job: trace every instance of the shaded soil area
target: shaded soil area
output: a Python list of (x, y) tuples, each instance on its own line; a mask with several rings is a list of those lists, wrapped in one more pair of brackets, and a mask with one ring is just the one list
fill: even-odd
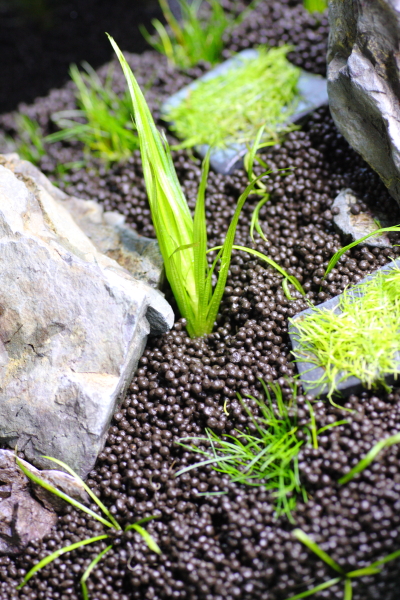
[[(282, 277), (262, 261), (240, 252), (234, 252), (228, 280), (214, 333), (201, 339), (189, 339), (179, 315), (172, 331), (162, 337), (150, 339), (128, 393), (114, 418), (105, 447), (87, 481), (123, 525), (148, 516), (159, 517), (145, 526), (163, 550), (160, 556), (150, 552), (137, 532), (120, 535), (88, 581), (91, 600), (285, 600), (336, 576), (334, 571), (296, 540), (292, 531), (299, 526), (347, 571), (362, 568), (400, 548), (400, 448), (394, 445), (352, 482), (340, 487), (338, 480), (348, 467), (353, 467), (377, 441), (400, 431), (400, 389), (367, 391), (347, 399), (341, 409), (321, 400), (312, 404), (318, 429), (343, 419), (348, 422), (320, 433), (318, 449), (304, 443), (299, 455), (299, 474), (309, 500), (299, 497), (291, 518), (275, 514), (276, 499), (263, 483), (255, 487), (236, 484), (208, 464), (177, 477), (178, 471), (200, 458), (176, 443), (185, 436), (204, 436), (206, 426), (218, 434), (238, 435), (236, 430), (255, 432), (254, 425), (236, 392), (257, 416), (257, 404), (245, 395), (262, 396), (261, 379), (278, 382), (286, 399), (292, 398), (292, 378), (296, 372), (287, 331), (289, 318), (307, 306), (307, 301), (294, 291), (290, 301), (282, 290)], [(271, 257), (302, 282), (309, 301), (317, 304), (335, 295), (400, 254), (399, 248), (384, 249), (357, 247), (344, 255), (325, 282), (322, 278), (330, 258), (342, 244), (333, 227), (332, 202), (341, 188), (350, 187), (360, 196), (360, 210), (379, 208), (400, 223), (399, 210), (376, 175), (349, 147), (334, 126), (327, 107), (313, 113), (300, 131), (292, 132), (282, 144), (268, 149), (263, 158), (274, 171), (266, 181), (272, 197), (259, 214), (267, 242), (256, 236), (253, 247)], [(74, 600), (80, 598), (79, 578), (96, 554), (107, 545), (105, 541), (67, 555), (42, 570), (19, 593), (14, 590), (28, 568), (55, 549), (103, 532), (103, 527), (81, 513), (68, 509), (50, 536), (29, 546), (20, 557), (0, 557), (0, 600)], [(107, 210), (120, 210), (139, 233), (154, 236), (143, 181), (139, 154), (107, 170), (94, 160), (84, 169), (75, 170), (61, 178), (54, 173), (58, 164), (82, 159), (80, 144), (60, 143), (51, 146), (40, 167), (68, 193), (101, 201)], [(227, 43), (227, 52), (262, 43), (290, 42), (297, 47), (292, 56), (295, 63), (315, 72), (323, 73), (327, 32), (327, 18), (309, 16), (298, 3), (264, 1)], [(204, 65), (185, 73), (172, 69), (154, 52), (127, 56), (141, 85), (152, 82), (147, 98), (155, 116), (163, 99), (208, 68)], [(227, 177), (210, 172), (206, 200), (210, 247), (223, 241), (237, 199), (248, 183), (244, 170)], [(399, 562), (385, 564), (380, 573), (353, 580), (353, 600), (396, 600), (399, 596)], [(26, 112), (38, 120), (45, 134), (51, 130), (50, 113), (74, 106), (73, 88), (69, 85), (26, 108)], [(172, 155), (189, 204), (193, 209), (200, 177), (200, 163), (181, 150)], [(248, 226), (258, 198), (250, 196), (238, 224), (237, 243), (252, 246)], [(310, 423), (309, 399), (300, 392), (297, 401), (297, 427)], [(315, 599), (343, 599), (343, 581), (314, 595)], [(5, 132), (12, 133), (13, 115), (2, 115), (0, 122)], [(124, 89), (122, 74), (115, 70), (115, 90)]]

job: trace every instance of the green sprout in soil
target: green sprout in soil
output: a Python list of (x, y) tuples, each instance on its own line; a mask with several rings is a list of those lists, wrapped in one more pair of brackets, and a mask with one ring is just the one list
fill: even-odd
[(388, 272), (378, 271), (374, 277), (345, 292), (340, 296), (339, 303), (335, 309), (314, 308), (310, 314), (301, 319), (290, 320), (296, 328), (297, 341), (300, 347), (293, 353), (298, 361), (306, 361), (324, 370), (319, 381), (307, 382), (316, 387), (326, 384), (328, 388), (328, 397), (332, 396), (339, 382), (351, 376), (357, 377), (369, 389), (378, 384), (384, 384), (384, 377), (391, 374), (396, 377), (399, 371), (398, 365), (400, 341), (400, 269), (394, 268)]
[[(176, 477), (195, 468), (210, 464), (218, 472), (228, 475), (233, 482), (253, 486), (262, 486), (271, 491), (275, 499), (277, 514), (286, 514), (293, 523), (292, 511), (295, 510), (297, 498), (300, 494), (305, 502), (307, 498), (306, 491), (300, 481), (298, 465), (298, 455), (301, 447), (308, 441), (318, 448), (318, 435), (312, 405), (308, 403), (311, 418), (310, 425), (299, 427), (297, 423), (296, 385), (292, 386), (292, 397), (288, 405), (284, 402), (281, 388), (278, 384), (270, 383), (269, 386), (274, 396), (274, 400), (265, 382), (260, 380), (267, 400), (247, 396), (256, 403), (259, 414), (256, 417), (238, 393), (238, 398), (245, 409), (253, 426), (254, 432), (235, 430), (237, 435), (228, 435), (220, 436), (209, 429), (205, 430), (207, 437), (192, 437), (182, 438), (179, 444), (186, 449), (203, 456), (204, 460), (184, 468), (176, 473)], [(333, 427), (344, 423), (340, 421), (328, 426)], [(297, 436), (300, 430), (306, 433), (306, 436)], [(207, 450), (198, 446), (205, 443)]]
[(298, 99), (297, 84), (301, 71), (286, 59), (290, 46), (269, 49), (259, 48), (257, 58), (244, 59), (240, 68), (235, 67), (214, 78), (201, 81), (178, 106), (173, 108), (165, 115), (165, 119), (171, 123), (171, 128), (182, 141), (176, 148), (189, 148), (200, 145), (206, 144), (216, 148), (223, 148), (233, 143), (248, 144), (254, 140), (261, 125), (265, 126), (263, 140), (278, 142), (286, 132), (292, 131), (297, 127), (287, 122), (295, 109)]
[(131, 117), (131, 104), (128, 91), (121, 99), (112, 89), (112, 75), (111, 71), (103, 83), (90, 64), (82, 63), (86, 72), (81, 72), (74, 64), (70, 70), (70, 75), (77, 88), (76, 94), (78, 109), (61, 111), (52, 115), (52, 119), (61, 130), (46, 137), (45, 141), (50, 143), (65, 140), (76, 140), (83, 143), (85, 153), (94, 155), (107, 162), (127, 160), (139, 146), (138, 138)]
[[(157, 19), (152, 20), (152, 24), (156, 32), (155, 35), (150, 35), (143, 25), (140, 29), (147, 42), (160, 53), (166, 55), (171, 64), (183, 68), (191, 67), (202, 61), (208, 62), (212, 65), (216, 64), (220, 59), (224, 44), (223, 36), (240, 23), (252, 7), (254, 3), (236, 18), (226, 13), (218, 0), (209, 0), (205, 2), (201, 0), (178, 0), (182, 19), (181, 23), (176, 19), (169, 6), (167, 0), (158, 0), (167, 24), (167, 28)], [(207, 13), (201, 14), (205, 4), (209, 9)]]
[(327, 9), (328, 5), (328, 0), (304, 0), (304, 7), (311, 13), (319, 12), (321, 13), (325, 11)]
[(287, 600), (299, 600), (313, 595), (321, 591), (329, 588), (341, 582), (344, 582), (344, 593), (343, 600), (352, 600), (353, 593), (352, 586), (353, 580), (359, 577), (374, 575), (381, 572), (381, 566), (399, 557), (400, 557), (400, 550), (394, 552), (381, 559), (370, 564), (369, 566), (348, 572), (347, 572), (304, 532), (300, 529), (296, 529), (292, 532), (296, 538), (315, 554), (338, 574), (335, 578), (329, 580), (307, 591), (288, 598)]
[(32, 162), (33, 164), (38, 165), (41, 159), (45, 154), (44, 142), (40, 126), (36, 121), (24, 114), (18, 114), (16, 117), (16, 126), (17, 136), (11, 141), (16, 145), (16, 150), (22, 159)]
[(344, 484), (349, 482), (356, 475), (361, 472), (365, 469), (373, 462), (383, 449), (390, 447), (393, 445), (400, 443), (400, 433), (381, 440), (374, 445), (364, 458), (361, 459), (358, 464), (354, 467), (344, 476), (339, 480), (339, 484)]
[(21, 589), (37, 572), (64, 554), (87, 545), (105, 540), (109, 540), (110, 544), (105, 548), (94, 558), (86, 569), (80, 580), (82, 592), (83, 600), (88, 600), (89, 598), (86, 582), (91, 572), (107, 552), (113, 548), (113, 538), (116, 532), (123, 533), (133, 530), (140, 534), (150, 550), (160, 555), (161, 551), (151, 535), (141, 526), (156, 517), (148, 517), (128, 525), (123, 530), (121, 527), (108, 509), (85, 483), (70, 467), (60, 460), (45, 455), (44, 457), (60, 466), (78, 481), (93, 501), (100, 509), (104, 516), (100, 515), (81, 503), (58, 489), (32, 472), (16, 457), (16, 462), (25, 475), (35, 483), (62, 499), (73, 506), (88, 514), (108, 528), (112, 532), (85, 539), (59, 549), (44, 558), (27, 572), (22, 582), (18, 585), (17, 589)]
[[(254, 250), (233, 245), (239, 217), (244, 204), (256, 184), (266, 173), (255, 179), (246, 189), (240, 197), (224, 243), (221, 247), (207, 250), (207, 238), (205, 208), (205, 194), (209, 164), (209, 154), (204, 161), (194, 217), (193, 219), (176, 174), (167, 140), (157, 129), (145, 99), (129, 66), (115, 41), (110, 37), (111, 43), (119, 59), (128, 84), (133, 106), (134, 118), (138, 133), (145, 181), (152, 218), (164, 263), (167, 277), (181, 314), (187, 321), (187, 329), (190, 337), (198, 337), (212, 332), (219, 308), (229, 271), (232, 249), (237, 248), (256, 255), (275, 267), (304, 295), (304, 291), (297, 279), (289, 275), (271, 259)], [(207, 253), (217, 249), (218, 253), (210, 268), (207, 259)], [(217, 282), (213, 290), (212, 277), (220, 260)]]

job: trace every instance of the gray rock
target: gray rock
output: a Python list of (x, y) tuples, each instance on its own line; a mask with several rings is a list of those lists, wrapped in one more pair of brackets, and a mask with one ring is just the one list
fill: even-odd
[(11, 170), (18, 175), (30, 177), (41, 186), (57, 201), (61, 203), (70, 213), (74, 220), (99, 251), (113, 259), (130, 272), (135, 279), (139, 279), (155, 288), (160, 287), (164, 280), (163, 262), (157, 241), (137, 234), (132, 228), (125, 224), (125, 217), (119, 213), (105, 212), (100, 204), (93, 200), (85, 200), (70, 196), (51, 184), (47, 177), (36, 167), (32, 163), (20, 159), (18, 154), (0, 155), (0, 164)]
[[(327, 82), (323, 77), (302, 70), (298, 84), (300, 99), (295, 111), (290, 117), (289, 122), (298, 122), (315, 109), (328, 103)], [(179, 105), (193, 89), (197, 87), (201, 81), (205, 81), (215, 78), (233, 68), (240, 68), (246, 60), (257, 58), (258, 54), (257, 50), (247, 49), (224, 62), (180, 90), (165, 101), (161, 108), (162, 114), (167, 115), (169, 111)], [(228, 174), (239, 168), (243, 168), (243, 160), (248, 150), (246, 144), (232, 144), (223, 149), (215, 148), (210, 152), (210, 165), (213, 170), (219, 173)], [(209, 145), (202, 145), (195, 148), (197, 153), (204, 158), (209, 150)]]
[(48, 466), (43, 454), (63, 460), (83, 477), (92, 469), (98, 453), (103, 447), (108, 426), (118, 400), (127, 388), (145, 345), (148, 333), (159, 334), (168, 330), (173, 324), (173, 311), (160, 293), (142, 281), (138, 281), (112, 259), (101, 253), (77, 225), (66, 208), (65, 202), (56, 200), (42, 184), (26, 174), (14, 174), (11, 169), (0, 165), (0, 275), (2, 283), (0, 290), (0, 441), (23, 450), (29, 461), (40, 467)]
[(54, 510), (46, 508), (31, 495), (29, 480), (23, 473), (16, 464), (14, 452), (0, 449), (0, 554), (18, 554), (31, 540), (40, 539), (48, 534), (57, 521), (57, 516)]
[(329, 9), (330, 31), (328, 53), (328, 91), (331, 114), (339, 130), (352, 146), (381, 177), (392, 196), (400, 203), (400, 80), (399, 76), (400, 62), (400, 2), (396, 0), (364, 1), (358, 0), (330, 0)]
[[(328, 392), (328, 387), (326, 384), (316, 385), (323, 375), (324, 371), (322, 367), (318, 367), (313, 363), (306, 360), (297, 360), (296, 365), (299, 373), (302, 386), (305, 392), (315, 397), (326, 395)], [(341, 380), (342, 374), (337, 379), (336, 389), (342, 396), (346, 397), (352, 394), (356, 394), (364, 389), (361, 380), (353, 376)], [(295, 322), (303, 319), (313, 312), (313, 308), (309, 308), (299, 313), (293, 317), (293, 321), (289, 326), (289, 334), (294, 352), (301, 350), (298, 341), (298, 332)], [(359, 283), (360, 284), (373, 278), (378, 271), (386, 272), (396, 268), (400, 268), (400, 259), (382, 267), (373, 273), (362, 279)], [(338, 305), (340, 301), (341, 295), (337, 295), (329, 300), (318, 305), (318, 309), (334, 310)], [(392, 374), (383, 377), (387, 385), (391, 385), (396, 381), (396, 377)], [(362, 294), (355, 288), (353, 293), (354, 297), (358, 297)], [(398, 372), (400, 375), (400, 351), (398, 354)]]
[[(358, 199), (350, 188), (341, 191), (334, 201), (333, 208), (339, 209), (338, 215), (336, 213), (333, 220), (337, 230), (342, 236), (344, 243), (347, 244), (360, 239), (365, 236), (379, 229), (379, 227), (371, 214), (363, 211), (356, 215), (351, 213), (351, 209), (352, 205), (357, 204)], [(367, 239), (363, 244), (373, 247), (391, 247), (391, 243), (386, 234)], [(382, 228), (387, 224), (380, 221)]]

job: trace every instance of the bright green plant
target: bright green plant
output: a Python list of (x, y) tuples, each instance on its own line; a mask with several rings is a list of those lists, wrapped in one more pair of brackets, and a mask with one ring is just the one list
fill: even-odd
[[(152, 552), (161, 553), (160, 549), (152, 537), (142, 526), (142, 525), (156, 517), (151, 517), (140, 520), (132, 524), (127, 525), (123, 530), (119, 524), (107, 508), (94, 493), (85, 483), (70, 467), (60, 460), (47, 456), (43, 456), (47, 459), (59, 465), (76, 479), (99, 508), (104, 516), (98, 514), (80, 502), (76, 500), (42, 479), (32, 472), (16, 457), (16, 461), (19, 467), (28, 478), (48, 491), (54, 494), (73, 506), (88, 514), (101, 523), (110, 530), (123, 533), (128, 531), (133, 530), (140, 534)], [(113, 546), (112, 535), (105, 533), (100, 535), (77, 542), (59, 549), (47, 556), (28, 571), (23, 580), (16, 589), (21, 589), (38, 571), (55, 560), (59, 557), (66, 553), (90, 544), (105, 540), (109, 540), (110, 544), (97, 555), (91, 562), (80, 579), (83, 600), (88, 600), (89, 597), (86, 582), (91, 572), (103, 557)]]
[(400, 343), (400, 269), (394, 268), (387, 272), (378, 271), (372, 278), (345, 292), (340, 296), (338, 305), (334, 310), (315, 307), (311, 313), (300, 319), (291, 319), (292, 324), (296, 327), (296, 337), (300, 347), (293, 353), (297, 360), (306, 361), (324, 370), (319, 381), (309, 382), (314, 386), (327, 385), (329, 398), (334, 392), (339, 382), (351, 376), (357, 377), (369, 389), (378, 383), (384, 384), (384, 376), (392, 374), (396, 377), (399, 371), (398, 354)]
[(354, 467), (344, 476), (339, 480), (339, 484), (343, 484), (347, 483), (357, 474), (361, 472), (369, 466), (376, 458), (380, 452), (384, 449), (396, 444), (400, 443), (400, 433), (381, 440), (374, 445), (364, 458), (361, 459), (358, 464)]
[(81, 72), (74, 64), (70, 70), (70, 75), (77, 88), (76, 94), (78, 109), (61, 111), (52, 115), (52, 119), (61, 130), (46, 137), (45, 141), (50, 143), (65, 140), (76, 140), (82, 142), (86, 153), (99, 157), (106, 162), (122, 161), (128, 159), (139, 146), (138, 138), (131, 117), (131, 104), (128, 91), (121, 99), (112, 89), (112, 75), (110, 71), (104, 83), (88, 63), (82, 63), (86, 72)]
[(235, 67), (211, 79), (203, 80), (175, 107), (170, 109), (164, 118), (171, 123), (170, 127), (182, 141), (176, 148), (189, 148), (205, 144), (218, 148), (223, 148), (231, 144), (251, 144), (256, 137), (260, 127), (264, 125), (263, 142), (272, 141), (277, 143), (285, 133), (297, 128), (287, 121), (295, 109), (298, 99), (297, 84), (301, 70), (289, 63), (286, 56), (291, 47), (282, 46), (278, 48), (267, 49), (260, 47), (256, 58), (248, 59), (243, 58), (240, 68)]
[[(246, 14), (254, 6), (255, 2), (243, 13), (236, 18), (226, 13), (218, 0), (195, 0), (191, 2), (187, 0), (178, 0), (182, 19), (181, 23), (176, 19), (170, 9), (167, 0), (158, 0), (167, 24), (167, 28), (156, 18), (151, 22), (156, 31), (155, 35), (150, 35), (143, 25), (140, 29), (147, 42), (159, 52), (166, 55), (171, 64), (184, 68), (191, 67), (203, 60), (213, 65), (219, 62), (223, 48), (223, 36), (241, 22)], [(208, 4), (209, 10), (206, 15), (201, 16), (201, 9), (203, 4)]]
[[(307, 501), (307, 494), (300, 480), (298, 465), (298, 452), (307, 440), (298, 438), (297, 433), (300, 429), (306, 432), (308, 441), (318, 448), (318, 434), (323, 430), (317, 431), (312, 405), (308, 403), (311, 418), (309, 426), (298, 428), (297, 421), (296, 396), (297, 392), (296, 384), (292, 388), (293, 394), (290, 402), (287, 406), (283, 399), (281, 387), (277, 384), (269, 383), (270, 388), (274, 396), (274, 400), (264, 381), (260, 379), (267, 400), (247, 396), (257, 403), (260, 416), (255, 416), (238, 393), (238, 398), (245, 409), (255, 429), (254, 433), (236, 430), (238, 436), (228, 435), (220, 436), (209, 429), (205, 430), (207, 437), (192, 437), (182, 438), (179, 444), (188, 450), (204, 456), (204, 460), (177, 471), (176, 476), (201, 466), (210, 465), (217, 471), (228, 475), (234, 482), (254, 486), (262, 486), (271, 491), (276, 500), (276, 514), (285, 514), (293, 521), (292, 512), (296, 505), (296, 499), (299, 494)], [(198, 444), (205, 444), (209, 449), (200, 449)], [(345, 423), (341, 421), (328, 426), (332, 427)]]
[(320, 12), (324, 12), (327, 8), (328, 4), (328, 0), (304, 0), (304, 7), (311, 13)]
[(38, 166), (41, 158), (45, 155), (44, 141), (39, 124), (25, 114), (16, 114), (16, 126), (17, 136), (11, 141), (16, 145), (16, 150), (22, 159), (27, 160)]
[(399, 557), (400, 557), (400, 550), (394, 552), (379, 560), (372, 563), (367, 567), (347, 572), (335, 561), (317, 544), (304, 532), (300, 529), (296, 529), (292, 532), (296, 538), (315, 554), (339, 575), (334, 578), (329, 580), (307, 591), (288, 598), (287, 600), (299, 600), (313, 595), (320, 591), (327, 589), (341, 582), (344, 584), (344, 593), (343, 600), (352, 600), (353, 591), (352, 586), (353, 580), (359, 577), (369, 576), (380, 573), (381, 566)]
[[(240, 197), (224, 242), (210, 268), (207, 261), (207, 238), (205, 212), (205, 193), (209, 164), (209, 155), (204, 161), (194, 217), (192, 217), (174, 168), (170, 150), (166, 139), (157, 129), (144, 97), (130, 68), (115, 41), (109, 38), (118, 57), (127, 80), (132, 100), (135, 123), (138, 131), (144, 176), (154, 226), (164, 261), (166, 274), (181, 314), (187, 321), (187, 328), (190, 336), (197, 337), (211, 332), (215, 322), (227, 279), (236, 229), (241, 211), (246, 200), (256, 184), (265, 174), (254, 180), (246, 189)], [(241, 247), (236, 247), (258, 256), (282, 271), (281, 267), (268, 258), (254, 250)], [(216, 286), (212, 289), (212, 278), (219, 260), (220, 266)], [(304, 293), (299, 282), (284, 272), (284, 276), (288, 277)]]

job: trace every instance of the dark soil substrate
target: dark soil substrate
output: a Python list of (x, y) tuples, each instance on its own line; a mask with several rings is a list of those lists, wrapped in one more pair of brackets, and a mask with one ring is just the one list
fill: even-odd
[[(334, 572), (292, 537), (295, 525), (311, 535), (347, 571), (365, 566), (400, 548), (400, 447), (391, 447), (354, 481), (341, 487), (336, 483), (347, 465), (353, 466), (379, 440), (400, 431), (400, 389), (395, 387), (391, 393), (369, 392), (350, 397), (345, 405), (352, 413), (334, 407), (322, 400), (314, 405), (318, 428), (345, 417), (348, 423), (319, 435), (319, 450), (307, 446), (300, 452), (300, 476), (310, 498), (306, 504), (299, 498), (292, 525), (286, 516), (274, 516), (274, 498), (263, 488), (234, 484), (208, 466), (175, 478), (175, 472), (198, 459), (175, 443), (182, 436), (203, 435), (206, 426), (221, 434), (252, 426), (235, 393), (261, 395), (258, 377), (279, 382), (286, 396), (291, 394), (286, 378), (295, 374), (287, 331), (288, 319), (306, 306), (304, 299), (287, 300), (282, 290), (281, 277), (264, 263), (235, 251), (215, 333), (203, 339), (189, 340), (181, 320), (162, 338), (150, 339), (128, 394), (114, 418), (105, 447), (88, 481), (123, 525), (152, 514), (160, 517), (146, 526), (162, 549), (160, 557), (150, 552), (137, 533), (124, 535), (96, 568), (88, 581), (91, 600), (283, 600), (334, 577)], [(324, 284), (321, 279), (328, 261), (341, 242), (332, 225), (331, 205), (340, 188), (350, 187), (362, 197), (361, 210), (378, 205), (400, 223), (399, 211), (379, 180), (336, 131), (327, 108), (314, 113), (301, 131), (292, 133), (283, 144), (270, 149), (264, 158), (273, 169), (294, 168), (287, 176), (275, 172), (268, 180), (272, 200), (261, 210), (261, 222), (269, 242), (256, 241), (256, 248), (268, 254), (301, 280), (311, 301), (317, 303), (331, 297), (400, 253), (397, 247), (390, 250), (356, 248), (346, 254)], [(0, 557), (0, 599), (72, 600), (81, 598), (78, 581), (84, 569), (105, 544), (79, 550), (44, 568), (19, 594), (14, 590), (26, 570), (51, 551), (102, 531), (102, 526), (72, 509), (61, 517), (53, 533), (15, 558)], [(235, 50), (262, 42), (276, 43), (280, 38), (297, 45), (296, 63), (320, 73), (323, 69), (327, 23), (305, 13), (300, 4), (280, 1), (263, 3), (227, 45)], [(86, 198), (98, 198), (107, 209), (119, 209), (138, 232), (154, 236), (137, 153), (128, 163), (106, 170), (93, 161), (86, 170), (76, 171), (57, 182), (70, 193)], [(228, 177), (210, 173), (207, 195), (209, 244), (216, 245), (224, 238), (236, 200), (247, 184), (243, 170)], [(141, 83), (154, 82), (147, 99), (156, 115), (160, 102), (204, 68), (182, 74), (168, 67), (164, 59), (151, 52), (128, 57)], [(354, 580), (354, 600), (399, 600), (399, 562), (386, 565), (379, 574)], [(49, 113), (74, 104), (72, 89), (69, 85), (26, 109), (49, 132)], [(173, 153), (180, 181), (193, 208), (201, 168), (183, 152)], [(82, 158), (80, 145), (57, 144), (51, 147), (41, 166), (51, 176), (57, 164)], [(242, 213), (236, 241), (249, 245), (249, 220), (258, 198), (251, 197)], [(343, 598), (343, 583), (313, 596), (331, 600)], [(299, 424), (309, 422), (304, 396), (298, 398)], [(3, 128), (12, 131), (12, 117), (2, 117)], [(115, 88), (123, 89), (123, 78), (117, 71)], [(204, 496), (200, 494), (223, 491), (225, 495)]]

